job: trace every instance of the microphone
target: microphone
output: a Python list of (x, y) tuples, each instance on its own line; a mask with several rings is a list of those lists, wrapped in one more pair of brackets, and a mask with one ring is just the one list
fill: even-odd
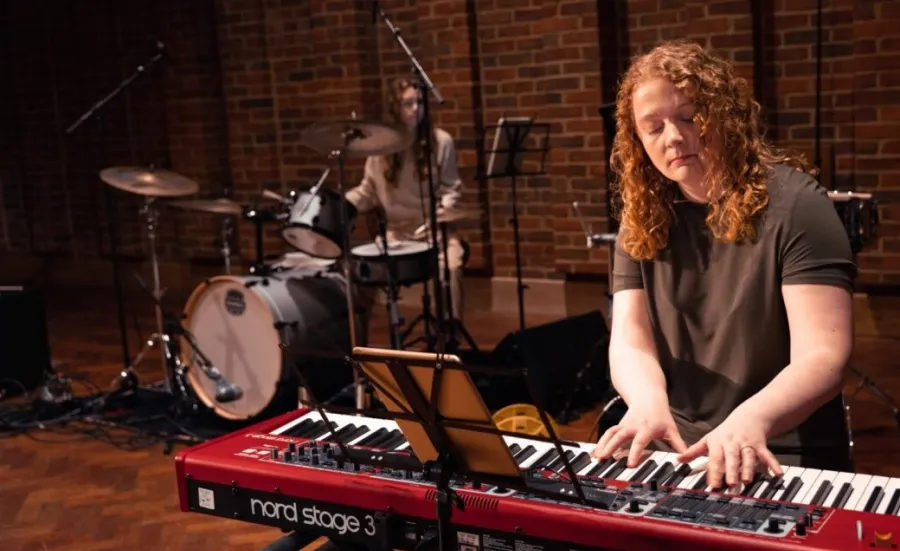
[(243, 393), (240, 387), (223, 379), (218, 379), (216, 382), (216, 391), (215, 398), (217, 402), (225, 403), (234, 401), (242, 397)]

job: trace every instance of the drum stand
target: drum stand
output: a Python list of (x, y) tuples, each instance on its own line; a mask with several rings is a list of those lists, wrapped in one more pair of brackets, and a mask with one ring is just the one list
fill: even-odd
[(167, 344), (169, 337), (165, 334), (163, 324), (163, 314), (159, 303), (164, 293), (160, 288), (160, 279), (158, 261), (156, 253), (156, 237), (155, 230), (158, 217), (158, 212), (153, 204), (154, 198), (145, 195), (144, 204), (140, 210), (140, 214), (145, 217), (147, 226), (151, 266), (153, 278), (153, 284), (152, 295), (156, 303), (154, 307), (156, 322), (156, 332), (150, 336), (136, 357), (119, 375), (113, 383), (113, 387), (119, 390), (129, 390), (137, 387), (137, 380), (135, 374), (135, 367), (140, 364), (147, 352), (158, 342), (161, 348), (160, 363), (162, 368), (164, 388), (167, 393), (172, 393), (172, 385), (167, 364)]
[(388, 278), (386, 307), (389, 321), (389, 331), (392, 348), (396, 350), (402, 350), (403, 348), (400, 336), (400, 329), (404, 323), (403, 318), (399, 311), (398, 304), (398, 295), (396, 282), (397, 276), (395, 262), (392, 255), (390, 254), (387, 235), (387, 226), (386, 215), (381, 215), (378, 220), (379, 234), (382, 240), (382, 252), (386, 260)]
[(222, 223), (222, 231), (221, 229), (222, 245), (221, 252), (223, 256), (225, 271), (227, 275), (231, 275), (231, 255), (230, 242), (232, 238), (234, 225), (231, 216), (224, 216)]
[[(339, 210), (341, 227), (346, 229), (342, 234), (343, 273), (347, 287), (346, 300), (351, 349), (347, 354), (348, 364), (353, 350), (357, 345), (357, 319), (353, 295), (353, 280), (351, 271), (349, 218), (346, 201), (341, 201)], [(341, 197), (346, 196), (345, 159), (345, 152), (350, 143), (354, 140), (363, 137), (358, 129), (349, 129), (342, 133), (343, 148), (331, 151), (331, 156), (336, 159), (338, 167), (338, 184)], [(353, 381), (355, 393), (355, 401), (357, 410), (368, 410), (372, 402), (372, 391), (371, 384), (364, 380), (353, 366), (349, 366), (353, 373)]]

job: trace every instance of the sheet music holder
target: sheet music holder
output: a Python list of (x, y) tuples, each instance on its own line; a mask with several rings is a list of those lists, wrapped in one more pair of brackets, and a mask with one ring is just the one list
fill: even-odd
[[(490, 153), (486, 176), (488, 178), (511, 178), (512, 214), (511, 224), (513, 228), (519, 322), (519, 330), (525, 330), (524, 293), (526, 287), (522, 282), (522, 276), (516, 182), (518, 176), (538, 176), (546, 174), (545, 169), (546, 156), (549, 150), (548, 141), (550, 127), (549, 123), (535, 123), (533, 118), (525, 117), (511, 117), (503, 116), (498, 119), (498, 125), (488, 126), (488, 130), (494, 129), (494, 138)], [(537, 157), (537, 168), (531, 171), (523, 170), (523, 166), (530, 153), (532, 157)], [(536, 137), (537, 145), (530, 147), (526, 145), (528, 139), (532, 134)]]
[[(469, 374), (482, 368), (463, 365), (460, 359), (453, 355), (363, 347), (355, 347), (353, 353), (356, 364), (373, 385), (375, 392), (408, 441), (416, 462), (423, 470), (426, 479), (437, 485), (437, 517), (441, 551), (455, 551), (457, 547), (456, 533), (451, 526), (452, 507), (463, 509), (463, 502), (451, 487), (451, 482), (459, 479), (514, 489), (563, 501), (572, 501), (608, 510), (614, 495), (598, 489), (582, 487), (545, 413), (538, 407), (551, 438), (529, 437), (533, 439), (553, 442), (563, 464), (565, 476), (556, 479), (538, 478), (523, 474), (502, 435), (523, 436), (498, 429)], [(344, 460), (376, 464), (386, 456), (399, 455), (404, 452), (372, 454), (368, 451), (350, 449)], [(394, 457), (392, 465), (399, 465), (403, 460)]]

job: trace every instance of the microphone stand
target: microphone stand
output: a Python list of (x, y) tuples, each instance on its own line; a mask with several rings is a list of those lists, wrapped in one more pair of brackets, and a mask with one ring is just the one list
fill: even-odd
[[(373, 8), (386, 24), (400, 46), (404, 51), (412, 64), (416, 88), (421, 90), (423, 115), (422, 120), (418, 126), (420, 140), (423, 145), (423, 152), (427, 160), (427, 170), (430, 208), (429, 219), (430, 235), (432, 248), (436, 253), (439, 249), (438, 237), (437, 202), (432, 164), (433, 136), (430, 114), (429, 99), (429, 92), (433, 93), (437, 102), (442, 105), (445, 101), (402, 37), (399, 28), (395, 26), (376, 0)], [(439, 255), (435, 254), (432, 263), (432, 278), (436, 278), (435, 285), (435, 307), (438, 342), (443, 340), (443, 328), (446, 321), (443, 302), (444, 298), (443, 294), (440, 290), (440, 281), (441, 265)], [(428, 280), (424, 283), (425, 293), (428, 293)], [(428, 342), (430, 351), (434, 351), (432, 342)]]
[[(121, 278), (121, 273), (119, 249), (119, 232), (116, 214), (115, 199), (110, 186), (104, 186), (107, 205), (108, 229), (110, 236), (110, 253), (112, 260), (113, 280), (117, 306), (118, 321), (122, 351), (123, 371), (128, 372), (131, 365), (131, 356), (128, 345), (126, 323), (124, 307), (124, 293)], [(156, 53), (144, 64), (138, 65), (133, 73), (120, 82), (117, 87), (93, 105), (64, 131), (68, 135), (72, 135), (82, 124), (96, 115), (97, 124), (102, 126), (103, 116), (97, 114), (100, 110), (166, 55), (165, 46), (162, 42), (155, 41)], [(169, 386), (168, 375), (164, 373), (164, 380), (167, 387)]]
[(404, 320), (399, 311), (398, 304), (398, 296), (396, 282), (397, 275), (396, 270), (395, 261), (389, 251), (389, 247), (387, 235), (387, 224), (386, 215), (382, 213), (378, 218), (378, 222), (379, 234), (382, 240), (382, 250), (387, 266), (388, 293), (387, 307), (391, 345), (394, 350), (402, 350), (402, 342), (400, 336), (400, 328), (404, 324)]

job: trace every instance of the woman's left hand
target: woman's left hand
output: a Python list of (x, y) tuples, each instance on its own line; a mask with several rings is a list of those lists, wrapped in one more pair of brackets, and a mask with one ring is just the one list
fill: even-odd
[(679, 456), (679, 461), (686, 463), (704, 455), (708, 456), (707, 473), (707, 483), (711, 488), (734, 487), (741, 483), (750, 483), (753, 479), (760, 462), (769, 468), (773, 476), (783, 476), (783, 470), (778, 461), (767, 446), (766, 431), (760, 421), (741, 414), (737, 409), (726, 420)]

